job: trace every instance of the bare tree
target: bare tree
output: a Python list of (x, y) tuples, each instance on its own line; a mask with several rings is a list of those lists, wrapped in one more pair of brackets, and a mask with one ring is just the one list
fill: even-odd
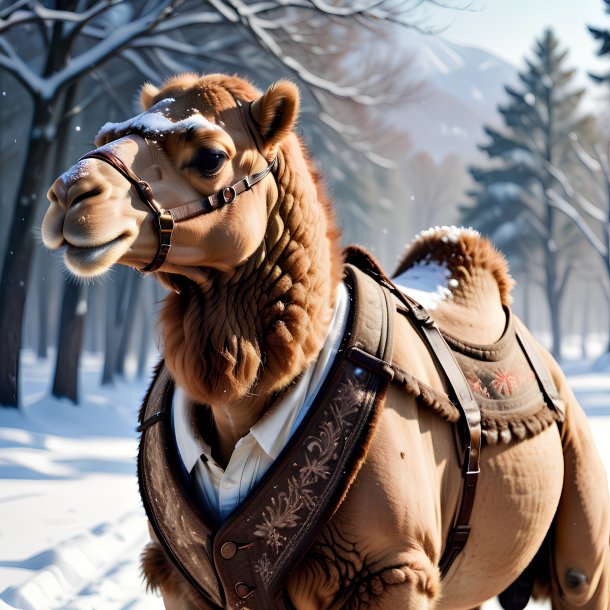
[[(556, 179), (555, 186), (546, 191), (552, 206), (568, 218), (578, 230), (601, 262), (606, 275), (605, 289), (608, 303), (610, 300), (610, 141), (594, 143), (589, 152), (579, 141), (574, 134), (574, 149), (583, 169), (589, 178), (589, 184), (595, 187), (594, 198), (587, 198), (581, 190), (573, 185), (573, 180), (558, 168), (553, 168)], [(610, 353), (610, 332), (606, 349)]]

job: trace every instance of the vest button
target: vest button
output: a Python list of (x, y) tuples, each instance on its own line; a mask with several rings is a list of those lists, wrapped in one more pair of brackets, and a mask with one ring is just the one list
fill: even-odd
[(221, 546), (220, 551), (221, 556), (225, 559), (228, 560), (232, 559), (237, 553), (237, 546), (234, 542), (230, 541), (226, 542)]
[(242, 582), (238, 582), (235, 586), (235, 591), (237, 595), (240, 599), (246, 599), (252, 595), (257, 588)]

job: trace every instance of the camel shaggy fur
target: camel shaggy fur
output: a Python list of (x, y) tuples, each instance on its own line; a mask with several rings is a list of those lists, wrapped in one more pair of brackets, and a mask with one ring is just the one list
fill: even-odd
[[(208, 429), (195, 431), (209, 440), (217, 463), (226, 467), (237, 444), (316, 359), (324, 341), (343, 276), (343, 259), (333, 212), (316, 173), (293, 129), (298, 113), (298, 91), (290, 81), (277, 82), (263, 94), (237, 76), (185, 74), (170, 79), (160, 88), (145, 84), (140, 98), (145, 112), (130, 120), (102, 127), (96, 144), (117, 156), (139, 178), (150, 184), (156, 203), (170, 211), (272, 166), (272, 172), (231, 204), (175, 224), (171, 248), (156, 277), (169, 291), (160, 319), (165, 364), (177, 386), (183, 390), (195, 415), (207, 405)], [(550, 547), (546, 581), (555, 609), (608, 610), (610, 591), (609, 522), (607, 482), (584, 416), (555, 361), (537, 345), (567, 410), (561, 427), (546, 404), (520, 421), (484, 413), (480, 480), (472, 515), (470, 540), (442, 581), (438, 566), (463, 488), (452, 423), (460, 417), (449, 399), (447, 381), (416, 330), (404, 316), (396, 315), (393, 364), (404, 373), (390, 384), (359, 470), (342, 502), (287, 580), (285, 592), (291, 606), (300, 610), (342, 608), (436, 608), (468, 610), (503, 591), (526, 569), (546, 539)], [(121, 172), (99, 159), (87, 158), (56, 180), (49, 192), (50, 206), (43, 223), (43, 240), (50, 249), (65, 248), (65, 264), (77, 276), (100, 275), (116, 263), (142, 269), (156, 256), (158, 237), (153, 215)], [(431, 315), (447, 335), (474, 350), (493, 351), (507, 329), (511, 282), (504, 259), (476, 232), (440, 228), (415, 240), (398, 268), (398, 278), (422, 267), (438, 265), (446, 272), (446, 293)], [(216, 608), (200, 596), (165, 554), (151, 529), (152, 541), (143, 553), (143, 569), (150, 587), (161, 590), (167, 610)]]

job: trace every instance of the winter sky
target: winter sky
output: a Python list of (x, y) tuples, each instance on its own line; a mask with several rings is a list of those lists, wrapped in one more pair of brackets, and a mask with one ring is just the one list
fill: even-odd
[[(563, 46), (569, 49), (567, 65), (578, 68), (581, 73), (588, 71), (607, 73), (610, 69), (609, 63), (594, 56), (598, 45), (589, 34), (586, 25), (604, 28), (610, 28), (610, 15), (605, 14), (602, 0), (471, 0), (467, 10), (436, 10), (431, 18), (433, 26), (444, 28), (442, 37), (462, 45), (486, 48), (520, 68), (524, 66), (523, 57), (531, 54), (534, 40), (539, 37), (547, 25), (552, 27)], [(454, 2), (454, 5), (467, 5), (467, 0)]]

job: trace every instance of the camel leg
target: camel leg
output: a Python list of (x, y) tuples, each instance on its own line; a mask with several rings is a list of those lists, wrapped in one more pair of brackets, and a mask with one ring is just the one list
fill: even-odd
[(564, 454), (564, 485), (556, 518), (552, 565), (551, 594), (553, 608), (559, 610), (581, 609), (586, 610), (607, 610), (610, 606), (610, 527), (608, 485), (604, 467), (596, 450), (586, 416), (568, 389), (566, 420), (562, 427), (562, 439)]

